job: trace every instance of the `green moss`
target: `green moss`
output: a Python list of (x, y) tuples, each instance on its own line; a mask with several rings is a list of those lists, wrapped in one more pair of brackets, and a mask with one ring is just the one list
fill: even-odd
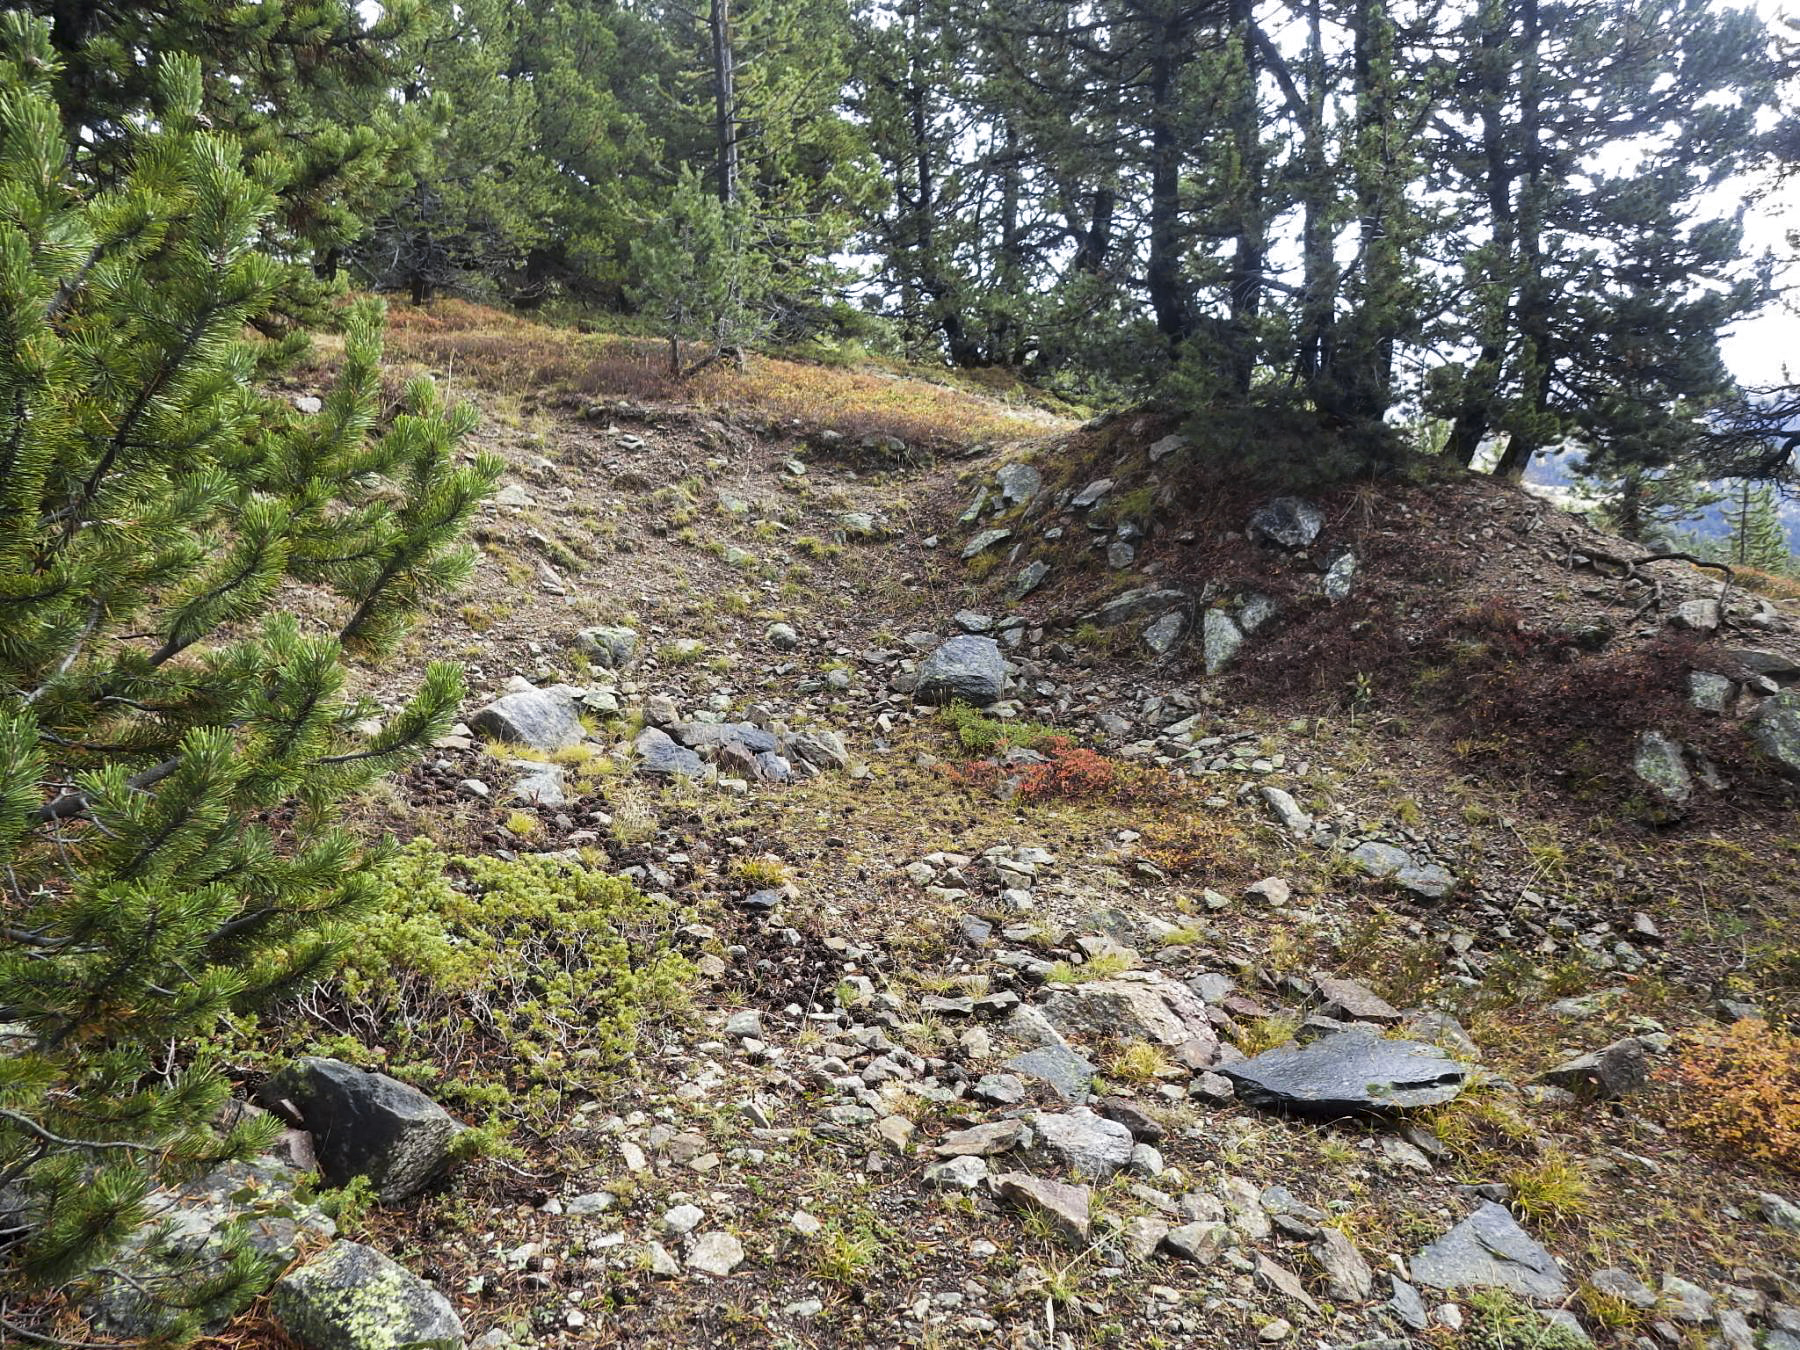
[(684, 1009), (693, 968), (671, 945), (681, 915), (669, 901), (646, 896), (626, 881), (580, 864), (546, 857), (455, 858), (422, 839), (401, 850), (375, 871), (371, 912), (356, 928), (348, 956), (331, 989), (351, 1025), (387, 1051), (389, 1073), (436, 1081), (434, 1090), (471, 1105), (492, 1106), (539, 1092), (557, 1097), (585, 1074), (612, 1072), (631, 1058), (645, 1024)]
[(951, 729), (962, 749), (976, 756), (985, 756), (1007, 747), (1034, 748), (1052, 739), (1075, 739), (1068, 731), (1049, 725), (990, 718), (967, 704), (958, 702), (941, 709), (940, 717)]

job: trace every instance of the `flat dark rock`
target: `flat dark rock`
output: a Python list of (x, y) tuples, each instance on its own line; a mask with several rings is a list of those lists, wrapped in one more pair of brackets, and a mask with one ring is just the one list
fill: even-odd
[(1351, 1029), (1296, 1047), (1273, 1049), (1241, 1063), (1220, 1066), (1219, 1071), (1234, 1082), (1240, 1099), (1254, 1105), (1310, 1115), (1381, 1114), (1443, 1103), (1457, 1097), (1467, 1082), (1469, 1067), (1447, 1057), (1438, 1047), (1418, 1042), (1391, 1040), (1362, 1029)]

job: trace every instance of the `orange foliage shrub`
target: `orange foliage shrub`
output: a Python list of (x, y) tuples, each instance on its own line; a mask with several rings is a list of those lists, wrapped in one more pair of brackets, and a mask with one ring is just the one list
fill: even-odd
[(1800, 1038), (1756, 1019), (1737, 1022), (1724, 1032), (1689, 1036), (1678, 1073), (1683, 1087), (1682, 1113), (1676, 1124), (1706, 1144), (1800, 1173)]
[(1181, 777), (1161, 769), (1114, 760), (1058, 734), (1037, 740), (1033, 748), (1045, 757), (1044, 762), (1025, 765), (1015, 770), (992, 758), (959, 765), (942, 765), (943, 774), (958, 785), (974, 790), (996, 791), (1011, 780), (1017, 801), (1027, 805), (1056, 801), (1082, 801), (1102, 798), (1121, 803), (1175, 803), (1188, 791)]
[(1051, 738), (1040, 745), (1040, 752), (1046, 754), (1047, 762), (1029, 766), (1019, 779), (1018, 799), (1028, 803), (1057, 799), (1076, 800), (1090, 798), (1110, 791), (1118, 779), (1117, 765), (1095, 751), (1074, 745), (1065, 738)]

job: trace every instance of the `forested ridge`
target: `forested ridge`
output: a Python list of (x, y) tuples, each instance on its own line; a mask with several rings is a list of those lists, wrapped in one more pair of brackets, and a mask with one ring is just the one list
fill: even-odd
[[(1722, 330), (1778, 301), (1786, 274), (1742, 239), (1743, 197), (1769, 191), (1794, 160), (1792, 31), (1747, 9), (1704, 3), (1248, 3), (901, 0), (713, 0), (709, 3), (394, 4), (47, 3), (79, 180), (102, 185), (118, 174), (126, 131), (147, 111), (152, 53), (193, 52), (203, 63), (207, 114), (275, 184), (279, 209), (264, 226), (266, 246), (319, 278), (426, 299), (439, 293), (632, 316), (706, 344), (846, 338), (963, 368), (1000, 366), (1089, 400), (1158, 394), (1190, 408), (1255, 403), (1305, 408), (1345, 434), (1352, 466), (1393, 454), (1358, 440), (1402, 419), (1416, 444), (1469, 464), (1499, 437), (1501, 472), (1517, 476), (1534, 451), (1575, 435), (1604, 479), (1662, 469), (1693, 452), (1699, 420), (1729, 407), (1756, 432), (1785, 425), (1793, 399), (1745, 403), (1717, 353)], [(1773, 472), (1781, 457), (1758, 435), (1709, 446), (1712, 470)]]

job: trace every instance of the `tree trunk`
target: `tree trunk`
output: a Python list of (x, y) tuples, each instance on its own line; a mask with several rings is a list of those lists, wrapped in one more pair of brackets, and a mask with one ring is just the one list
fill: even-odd
[(1520, 105), (1520, 134), (1523, 178), (1517, 214), (1519, 266), (1521, 275), (1517, 320), (1521, 349), (1522, 396), (1531, 432), (1516, 432), (1495, 473), (1514, 482), (1522, 479), (1532, 457), (1542, 443), (1541, 426), (1549, 409), (1554, 354), (1551, 327), (1551, 300), (1541, 241), (1543, 222), (1543, 157), (1539, 81), (1541, 26), (1537, 0), (1520, 0), (1520, 31), (1522, 51)]
[(1232, 0), (1232, 23), (1240, 40), (1245, 68), (1233, 128), (1238, 170), (1244, 179), (1239, 188), (1237, 236), (1228, 289), (1229, 303), (1228, 356), (1232, 389), (1240, 398), (1248, 396), (1255, 375), (1255, 328), (1260, 313), (1267, 243), (1263, 223), (1263, 170), (1257, 85), (1259, 69), (1251, 0)]
[(1325, 117), (1327, 78), (1322, 31), (1321, 0), (1310, 0), (1307, 13), (1308, 41), (1306, 58), (1305, 121), (1302, 131), (1302, 287), (1296, 365), (1298, 376), (1315, 391), (1328, 378), (1334, 361), (1333, 318), (1339, 279), (1329, 220), (1333, 186), (1327, 168)]
[(916, 197), (912, 207), (915, 266), (919, 290), (929, 303), (927, 317), (943, 337), (951, 365), (971, 368), (979, 364), (980, 347), (969, 339), (955, 291), (940, 272), (934, 255), (935, 239), (936, 183), (930, 128), (929, 90), (926, 72), (920, 69), (916, 49), (916, 36), (921, 19), (916, 3), (913, 10), (915, 40), (904, 97), (907, 105), (913, 144)]
[(1147, 287), (1158, 328), (1173, 348), (1192, 335), (1196, 323), (1180, 267), (1180, 179), (1181, 149), (1175, 123), (1174, 78), (1186, 54), (1181, 50), (1188, 30), (1185, 22), (1172, 17), (1163, 24), (1150, 58), (1149, 95), (1151, 194), (1148, 223)]
[(1110, 252), (1117, 199), (1116, 190), (1104, 186), (1096, 188), (1093, 194), (1089, 227), (1082, 233), (1079, 246), (1072, 265), (1075, 272), (1093, 275), (1101, 271)]
[(1486, 197), (1494, 262), (1488, 269), (1486, 292), (1475, 300), (1481, 311), (1480, 348), (1464, 382), (1461, 403), (1454, 418), (1448, 449), (1458, 462), (1473, 468), (1480, 446), (1493, 427), (1495, 408), (1505, 374), (1504, 363), (1514, 289), (1516, 233), (1512, 193), (1517, 172), (1507, 139), (1506, 107), (1511, 71), (1510, 57), (1502, 66), (1510, 22), (1502, 0), (1488, 0), (1480, 43), (1483, 60), (1477, 71)]
[(1394, 73), (1385, 15), (1378, 0), (1357, 0), (1352, 17), (1353, 66), (1356, 96), (1356, 142), (1352, 159), (1362, 269), (1350, 321), (1352, 337), (1349, 365), (1331, 385), (1338, 412), (1357, 421), (1378, 422), (1390, 407), (1401, 267), (1399, 248), (1392, 235), (1400, 205), (1394, 178)]
[(739, 164), (738, 127), (735, 85), (735, 64), (729, 24), (728, 0), (711, 0), (709, 21), (712, 51), (714, 82), (717, 189), (721, 203), (732, 206), (738, 197)]

